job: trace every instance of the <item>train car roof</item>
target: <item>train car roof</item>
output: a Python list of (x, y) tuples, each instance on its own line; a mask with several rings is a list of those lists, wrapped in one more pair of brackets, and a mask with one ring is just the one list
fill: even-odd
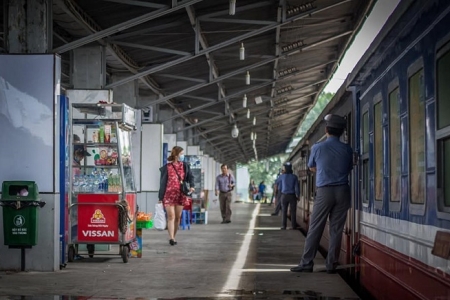
[(363, 55), (334, 96), (327, 106), (324, 109), (317, 119), (289, 155), (289, 160), (293, 157), (306, 146), (309, 146), (309, 138), (323, 120), (324, 116), (334, 109), (337, 104), (342, 100), (346, 100), (349, 96), (351, 92), (350, 87), (354, 86), (358, 86), (364, 82), (370, 73), (380, 62), (386, 49), (385, 45), (393, 44), (391, 43), (399, 37), (396, 33), (392, 34), (394, 30), (399, 31), (401, 30), (401, 24), (398, 22), (408, 9), (414, 2), (414, 0), (406, 0), (398, 2), (399, 3), (390, 16), (367, 50)]

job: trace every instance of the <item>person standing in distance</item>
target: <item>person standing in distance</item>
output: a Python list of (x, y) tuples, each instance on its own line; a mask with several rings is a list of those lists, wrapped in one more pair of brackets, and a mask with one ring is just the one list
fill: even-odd
[(232, 191), (235, 185), (235, 181), (234, 176), (228, 173), (228, 168), (226, 164), (221, 164), (221, 171), (223, 172), (216, 177), (215, 192), (215, 196), (219, 195), (220, 208), (222, 217), (222, 224), (227, 223), (231, 223), (231, 220), (230, 220), (232, 213), (230, 206), (232, 199)]
[(284, 174), (285, 170), (283, 167), (282, 169), (280, 169), (279, 173), (277, 176), (277, 178), (274, 184), (275, 203), (275, 211), (270, 215), (273, 216), (277, 216), (279, 212), (280, 212), (282, 207), (281, 204), (281, 193), (278, 186), (279, 186), (279, 181), (282, 174)]
[(181, 186), (181, 181), (185, 181), (189, 183), (191, 193), (195, 191), (194, 184), (194, 178), (192, 173), (188, 164), (184, 162), (184, 149), (178, 146), (174, 146), (171, 151), (167, 164), (160, 168), (161, 173), (159, 195), (159, 203), (163, 203), (166, 210), (168, 219), (167, 222), (169, 237), (170, 238), (169, 242), (172, 246), (177, 244), (176, 237), (181, 218), (181, 215), (184, 207), (190, 200), (190, 198), (182, 193)]
[(282, 212), (282, 225), (281, 229), (286, 231), (287, 223), (287, 217), (288, 207), (290, 207), (291, 221), (291, 229), (296, 229), (297, 227), (296, 219), (297, 201), (300, 195), (299, 184), (298, 178), (293, 172), (292, 166), (290, 162), (288, 162), (283, 165), (284, 173), (277, 179), (278, 185), (276, 190), (282, 194), (279, 198), (281, 202)]
[(348, 176), (353, 167), (353, 150), (349, 145), (342, 142), (339, 139), (346, 127), (346, 121), (342, 116), (330, 114), (325, 116), (326, 126), (325, 130), (327, 138), (325, 141), (313, 145), (309, 159), (308, 166), (311, 171), (316, 173), (316, 196), (313, 209), (310, 220), (310, 224), (305, 243), (303, 255), (299, 265), (290, 269), (293, 272), (312, 272), (315, 258), (323, 231), (329, 217), (329, 234), (330, 236), (328, 254), (326, 260), (326, 265), (327, 273), (332, 274), (336, 272), (340, 251), (342, 234), (347, 215), (347, 212), (351, 205), (351, 196)]

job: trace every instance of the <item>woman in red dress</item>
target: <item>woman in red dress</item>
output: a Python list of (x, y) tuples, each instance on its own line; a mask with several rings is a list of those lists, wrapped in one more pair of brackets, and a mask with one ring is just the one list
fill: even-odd
[(177, 244), (176, 235), (180, 222), (182, 212), (185, 205), (189, 203), (190, 198), (182, 193), (181, 186), (180, 187), (181, 181), (185, 181), (189, 183), (191, 193), (195, 190), (194, 185), (194, 179), (188, 164), (184, 162), (184, 152), (182, 147), (176, 146), (172, 149), (171, 154), (168, 158), (168, 163), (160, 168), (161, 174), (159, 197), (159, 203), (163, 203), (167, 213), (168, 223), (169, 242), (172, 246)]

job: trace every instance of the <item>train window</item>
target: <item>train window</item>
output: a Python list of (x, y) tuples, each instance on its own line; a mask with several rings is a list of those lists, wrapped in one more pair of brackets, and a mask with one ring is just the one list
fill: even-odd
[(369, 116), (368, 111), (363, 112), (362, 129), (362, 177), (362, 199), (363, 203), (368, 203), (369, 201), (369, 154), (368, 156), (369, 150)]
[(450, 77), (450, 44), (447, 44), (444, 48), (437, 61), (437, 94), (437, 130), (436, 134), (437, 140), (437, 149), (438, 153), (437, 158), (437, 174), (438, 178), (437, 182), (440, 210), (443, 211), (450, 212), (450, 118), (448, 117), (450, 113), (450, 87), (449, 83)]
[(363, 201), (364, 203), (368, 203), (369, 201), (369, 160), (367, 159), (368, 160), (363, 160), (363, 166), (362, 164), (363, 172), (363, 178), (364, 178), (362, 183), (363, 193)]
[(437, 86), (437, 96), (438, 100), (437, 107), (438, 105), (437, 114), (437, 129), (439, 130), (444, 128), (450, 125), (450, 103), (449, 99), (450, 95), (450, 84), (449, 86), (450, 78), (450, 51), (445, 54), (438, 59), (437, 64), (437, 77), (438, 81)]
[(369, 149), (369, 118), (368, 111), (366, 111), (363, 115), (363, 137), (363, 153), (368, 153)]
[(383, 184), (382, 186), (383, 178), (383, 150), (382, 127), (382, 102), (380, 101), (374, 105), (374, 163), (375, 195), (375, 200), (382, 201), (383, 197)]
[(389, 94), (389, 127), (390, 153), (389, 151), (390, 159), (390, 201), (396, 202), (400, 202), (400, 192), (401, 170), (401, 157), (399, 149), (401, 149), (401, 136), (400, 129), (399, 106), (399, 89), (398, 87)]
[(439, 155), (441, 168), (439, 170), (438, 174), (439, 178), (439, 182), (438, 186), (441, 192), (441, 196), (445, 207), (450, 207), (450, 188), (447, 186), (450, 181), (450, 138), (446, 138), (448, 139), (443, 139), (439, 141), (438, 146)]
[(410, 168), (409, 173), (411, 202), (414, 204), (423, 204), (425, 201), (425, 116), (424, 85), (424, 74), (423, 69), (421, 69), (409, 78), (409, 134)]

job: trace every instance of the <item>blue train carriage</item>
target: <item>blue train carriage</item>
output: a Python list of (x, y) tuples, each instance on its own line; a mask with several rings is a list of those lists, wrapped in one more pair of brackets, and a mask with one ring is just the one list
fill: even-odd
[(360, 159), (354, 182), (359, 197), (360, 267), (359, 281), (376, 299), (448, 299), (450, 293), (450, 83), (450, 1), (437, 1), (402, 1), (353, 73), (349, 83), (354, 89), (354, 107), (357, 114), (355, 133), (359, 144)]

